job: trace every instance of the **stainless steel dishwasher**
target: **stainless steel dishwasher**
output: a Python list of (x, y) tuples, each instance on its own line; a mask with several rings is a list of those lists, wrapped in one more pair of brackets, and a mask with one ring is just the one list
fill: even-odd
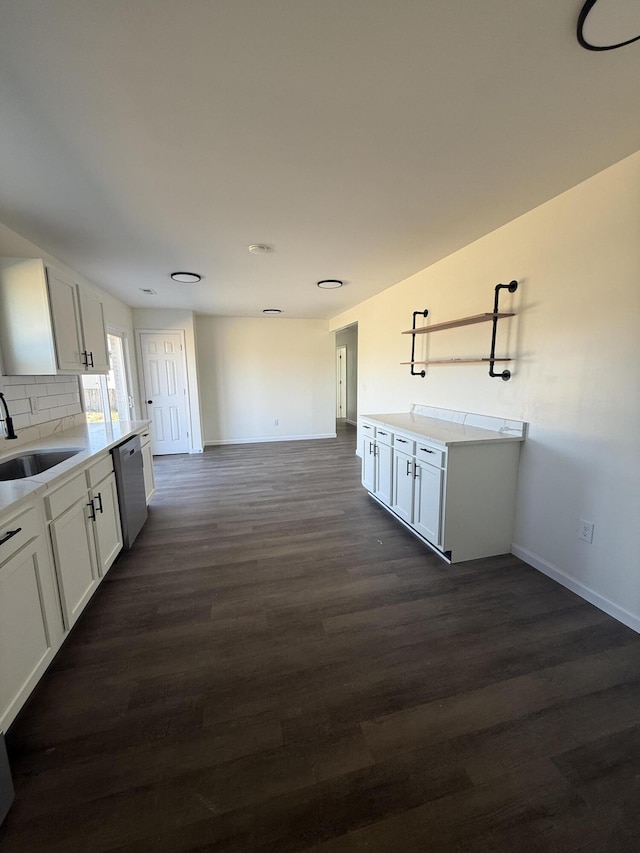
[(147, 510), (140, 437), (136, 435), (112, 450), (117, 487), (124, 546), (127, 549), (131, 547), (147, 518)]

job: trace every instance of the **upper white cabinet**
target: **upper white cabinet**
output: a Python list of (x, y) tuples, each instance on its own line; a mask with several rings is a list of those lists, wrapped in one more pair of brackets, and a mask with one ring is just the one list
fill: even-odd
[(0, 336), (4, 370), (7, 375), (50, 375), (72, 373), (108, 373), (109, 365), (103, 307), (98, 295), (51, 267), (46, 267), (41, 259), (6, 259), (0, 259)]

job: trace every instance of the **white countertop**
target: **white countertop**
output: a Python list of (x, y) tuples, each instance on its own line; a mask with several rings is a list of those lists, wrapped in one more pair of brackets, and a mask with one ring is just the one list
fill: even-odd
[(508, 432), (504, 432), (468, 425), (450, 420), (446, 420), (410, 413), (387, 413), (381, 414), (361, 415), (362, 420), (372, 421), (391, 429), (401, 430), (445, 447), (457, 445), (465, 445), (478, 444), (489, 442), (518, 442), (523, 441), (523, 436)]
[(117, 446), (131, 436), (141, 432), (149, 425), (149, 420), (85, 424), (54, 433), (14, 449), (11, 448), (12, 441), (3, 441), (0, 447), (0, 462), (18, 455), (27, 454), (34, 451), (76, 449), (80, 450), (75, 455), (50, 469), (34, 476), (18, 480), (0, 481), (0, 511), (8, 510), (24, 498), (39, 492), (45, 492), (61, 478), (69, 475), (75, 468), (86, 464), (93, 456)]

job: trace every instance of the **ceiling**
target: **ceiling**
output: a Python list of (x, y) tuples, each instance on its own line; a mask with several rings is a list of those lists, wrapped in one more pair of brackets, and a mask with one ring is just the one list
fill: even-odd
[[(315, 0), (2, 0), (0, 15), (0, 221), (132, 306), (187, 308), (220, 315), (259, 316), (263, 308), (280, 307), (286, 317), (327, 318), (398, 282), (640, 148), (640, 42), (608, 53), (580, 49), (574, 33), (582, 0)], [(205, 276), (199, 285), (177, 285), (168, 278), (173, 270), (193, 270)], [(320, 291), (314, 283), (326, 277), (345, 280), (342, 290)], [(269, 255), (249, 254), (249, 243), (271, 244)], [(619, 9), (639, 8), (638, 0), (616, 0)]]

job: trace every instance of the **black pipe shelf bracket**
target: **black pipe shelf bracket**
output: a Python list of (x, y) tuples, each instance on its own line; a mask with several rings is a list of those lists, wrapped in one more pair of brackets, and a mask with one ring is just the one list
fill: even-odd
[(411, 376), (421, 376), (423, 379), (426, 375), (426, 371), (423, 369), (419, 371), (414, 370), (415, 360), (415, 346), (416, 338), (415, 334), (416, 326), (416, 319), (419, 315), (425, 318), (430, 314), (427, 308), (422, 311), (413, 311), (412, 327), (414, 334), (412, 334), (411, 359)]
[(515, 279), (507, 284), (497, 284), (495, 288), (494, 304), (493, 311), (491, 348), (489, 360), (489, 376), (493, 378), (501, 378), (507, 382), (511, 377), (511, 372), (507, 369), (498, 372), (494, 372), (494, 366), (496, 361), (495, 350), (497, 327), (498, 320), (501, 316), (498, 311), (499, 305), (499, 295), (501, 290), (506, 289), (512, 294), (518, 289), (518, 283)]
[[(512, 294), (518, 289), (518, 283), (515, 279), (506, 284), (499, 283), (495, 287), (493, 311), (422, 327), (416, 328), (416, 318), (419, 316), (428, 317), (428, 310), (413, 312), (413, 328), (402, 333), (412, 335), (411, 361), (401, 363), (411, 365), (411, 375), (425, 377), (425, 370), (414, 370), (415, 365), (470, 363), (489, 363), (489, 376), (493, 378), (500, 378), (507, 382), (511, 377), (511, 372), (507, 368), (496, 372), (494, 369), (497, 362), (508, 362), (513, 359), (506, 357), (496, 357), (495, 350), (498, 319), (514, 316), (514, 312), (499, 312), (499, 305), (500, 291), (506, 289)], [(480, 323), (492, 321), (491, 349), (489, 357), (484, 357), (436, 359), (425, 361), (415, 361), (415, 345), (416, 335), (430, 333), (447, 329)]]

